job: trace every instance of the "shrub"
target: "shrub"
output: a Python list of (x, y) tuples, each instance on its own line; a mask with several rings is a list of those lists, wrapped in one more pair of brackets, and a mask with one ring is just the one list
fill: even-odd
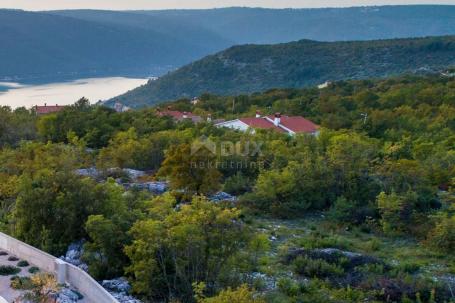
[(9, 266), (0, 266), (0, 275), (5, 276), (14, 275), (20, 272), (21, 270), (20, 268), (13, 266), (7, 265)]
[(375, 210), (374, 206), (370, 205), (362, 205), (354, 201), (350, 201), (343, 197), (339, 197), (335, 202), (330, 209), (328, 213), (329, 218), (337, 222), (357, 225), (363, 223), (366, 219), (366, 218), (375, 216)]
[(10, 256), (8, 259), (8, 261), (10, 261), (14, 262), (19, 260), (20, 259), (14, 256)]
[(224, 186), (224, 191), (231, 194), (238, 195), (242, 194), (250, 190), (251, 188), (250, 182), (248, 178), (239, 173), (236, 174), (226, 179)]
[(40, 271), (41, 270), (37, 267), (33, 266), (34, 267), (30, 267), (28, 270), (29, 273), (34, 274)]
[(329, 263), (323, 260), (319, 259), (311, 259), (307, 257), (300, 256), (295, 259), (293, 263), (294, 271), (298, 274), (303, 275), (309, 277), (313, 277), (322, 278), (343, 276), (344, 272), (343, 268), (337, 265)]
[(217, 296), (209, 298), (205, 298), (202, 293), (204, 284), (196, 284), (195, 287), (196, 298), (198, 303), (229, 303), (233, 302), (240, 303), (266, 303), (263, 299), (255, 295), (253, 291), (248, 288), (247, 285), (243, 285), (236, 289), (235, 290), (230, 288), (221, 291)]
[(436, 225), (429, 233), (427, 237), (426, 244), (430, 246), (439, 251), (449, 253), (455, 251), (455, 216), (450, 217), (441, 217)]
[(298, 284), (293, 280), (288, 278), (282, 278), (277, 281), (277, 286), (280, 291), (288, 296), (292, 297), (297, 296), (300, 292), (300, 288)]
[(329, 248), (348, 249), (349, 248), (346, 241), (337, 236), (327, 235), (321, 234), (318, 232), (312, 232), (310, 235), (305, 237), (298, 240), (298, 245), (307, 249), (325, 248)]
[(0, 256), (4, 256), (8, 255), (8, 253), (4, 251), (0, 251)]
[(10, 284), (11, 288), (19, 290), (29, 290), (33, 288), (33, 283), (32, 283), (30, 278), (28, 277), (23, 277), (15, 276), (11, 278), (11, 282)]
[(18, 262), (17, 265), (19, 267), (28, 267), (30, 265), (27, 261), (23, 260), (22, 260)]
[(414, 192), (410, 192), (400, 195), (394, 193), (388, 194), (381, 192), (377, 198), (377, 203), (381, 217), (381, 223), (384, 233), (391, 235), (398, 235), (409, 231), (409, 226), (412, 226), (412, 214), (416, 204), (417, 196)]

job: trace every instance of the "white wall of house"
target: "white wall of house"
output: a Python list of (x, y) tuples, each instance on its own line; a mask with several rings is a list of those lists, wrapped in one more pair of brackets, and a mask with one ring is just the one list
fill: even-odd
[(247, 131), (250, 127), (245, 123), (237, 119), (235, 120), (233, 120), (220, 123), (219, 123), (214, 126), (221, 127), (225, 127), (242, 131)]

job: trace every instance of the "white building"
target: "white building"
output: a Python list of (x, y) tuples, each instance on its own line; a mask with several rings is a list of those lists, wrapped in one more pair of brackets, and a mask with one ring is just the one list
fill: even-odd
[(285, 116), (278, 113), (273, 116), (264, 116), (262, 117), (257, 113), (255, 118), (240, 118), (215, 124), (218, 127), (226, 127), (243, 131), (252, 130), (254, 133), (254, 129), (272, 129), (283, 133), (287, 133), (290, 135), (294, 135), (298, 133), (305, 133), (315, 135), (319, 134), (318, 133), (319, 126), (301, 116)]

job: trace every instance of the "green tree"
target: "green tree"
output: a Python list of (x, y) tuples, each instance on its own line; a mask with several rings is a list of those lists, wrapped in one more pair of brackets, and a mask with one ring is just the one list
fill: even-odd
[(403, 233), (409, 230), (409, 225), (411, 225), (417, 199), (417, 195), (413, 192), (408, 192), (402, 195), (394, 193), (388, 194), (381, 192), (377, 198), (377, 204), (381, 217), (381, 224), (384, 232), (391, 235)]
[(455, 249), (455, 216), (446, 215), (442, 215), (437, 217), (437, 221), (433, 229), (429, 233), (425, 242), (428, 246), (432, 247), (439, 251), (446, 253), (452, 253)]
[(189, 197), (193, 194), (210, 194), (216, 192), (220, 187), (220, 181), (221, 175), (217, 168), (216, 156), (210, 151), (203, 147), (197, 150), (192, 149), (189, 144), (180, 144), (182, 145), (172, 147), (167, 151), (165, 159), (159, 171), (159, 175), (168, 177), (171, 183), (172, 188), (176, 190), (184, 190)]
[(131, 230), (133, 241), (125, 250), (131, 261), (131, 266), (126, 270), (134, 277), (133, 284), (134, 291), (143, 295), (150, 300), (153, 298), (158, 299), (179, 298), (185, 301), (191, 301), (194, 295), (192, 286), (194, 282), (204, 282), (209, 286), (208, 293), (214, 293), (220, 274), (230, 259), (245, 245), (247, 234), (245, 228), (239, 219), (240, 212), (236, 209), (226, 209), (214, 204), (203, 197), (194, 197), (191, 204), (181, 206), (179, 211), (174, 210), (175, 201), (169, 200), (170, 196), (164, 199), (158, 197), (154, 202), (155, 206), (151, 210), (151, 219), (137, 221)]
[(19, 180), (18, 189), (19, 193), (12, 214), (12, 226), (13, 234), (18, 238), (34, 246), (55, 254), (62, 254), (71, 242), (84, 238), (86, 235), (82, 227), (90, 214), (111, 214), (122, 208), (121, 199), (115, 195), (116, 191), (111, 190), (117, 185), (113, 183), (99, 184), (88, 178), (82, 179), (71, 172), (63, 170), (57, 171), (50, 169), (42, 169), (35, 172), (34, 176), (22, 175)]

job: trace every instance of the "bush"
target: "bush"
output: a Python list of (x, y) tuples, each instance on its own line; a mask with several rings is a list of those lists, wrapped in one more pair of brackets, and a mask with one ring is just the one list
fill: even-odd
[(8, 259), (8, 261), (13, 261), (11, 262), (19, 261), (19, 258), (18, 258), (14, 256), (10, 256)]
[(0, 274), (1, 276), (5, 276), (14, 275), (20, 272), (21, 270), (20, 268), (13, 266), (9, 266), (9, 265), (7, 266), (0, 266)]
[(0, 251), (0, 256), (4, 256), (8, 255), (8, 253), (4, 251)]
[(305, 237), (298, 240), (298, 245), (306, 249), (329, 248), (347, 249), (349, 248), (347, 244), (344, 240), (337, 236), (328, 235), (317, 232), (312, 232), (310, 235)]
[(374, 217), (376, 214), (375, 208), (371, 205), (362, 205), (354, 201), (350, 201), (343, 197), (339, 197), (330, 209), (328, 213), (329, 218), (337, 222), (351, 224), (359, 225), (363, 223), (369, 217)]
[(248, 288), (247, 285), (243, 285), (236, 289), (235, 290), (230, 288), (221, 291), (217, 296), (209, 298), (205, 298), (202, 293), (200, 285), (196, 285), (196, 289), (195, 290), (198, 303), (230, 303), (234, 302), (239, 303), (266, 303), (263, 299), (255, 295), (253, 291)]
[(344, 272), (343, 268), (337, 265), (329, 263), (323, 260), (319, 259), (311, 259), (305, 256), (298, 256), (293, 262), (293, 266), (294, 270), (297, 274), (306, 276), (311, 278), (315, 277), (319, 278), (336, 277), (343, 276)]
[(28, 270), (29, 273), (34, 274), (40, 271), (41, 270), (37, 267), (33, 266), (34, 267), (30, 267)]
[(427, 237), (426, 244), (435, 249), (442, 252), (449, 253), (455, 251), (455, 216), (450, 217), (445, 217), (439, 218), (439, 221), (433, 229), (429, 233)]
[(27, 261), (23, 260), (22, 260), (18, 262), (17, 265), (19, 267), (28, 267), (30, 265)]
[(11, 282), (10, 284), (11, 288), (19, 290), (29, 290), (33, 288), (33, 284), (30, 278), (28, 277), (23, 277), (15, 276), (11, 278)]
[(299, 286), (294, 280), (287, 278), (282, 278), (277, 281), (277, 286), (280, 291), (288, 296), (293, 297), (298, 295), (301, 291)]
[(241, 174), (242, 173), (237, 173), (237, 174), (230, 177), (226, 179), (223, 190), (228, 193), (235, 195), (239, 195), (244, 193), (250, 190), (251, 189), (250, 180), (246, 177)]

